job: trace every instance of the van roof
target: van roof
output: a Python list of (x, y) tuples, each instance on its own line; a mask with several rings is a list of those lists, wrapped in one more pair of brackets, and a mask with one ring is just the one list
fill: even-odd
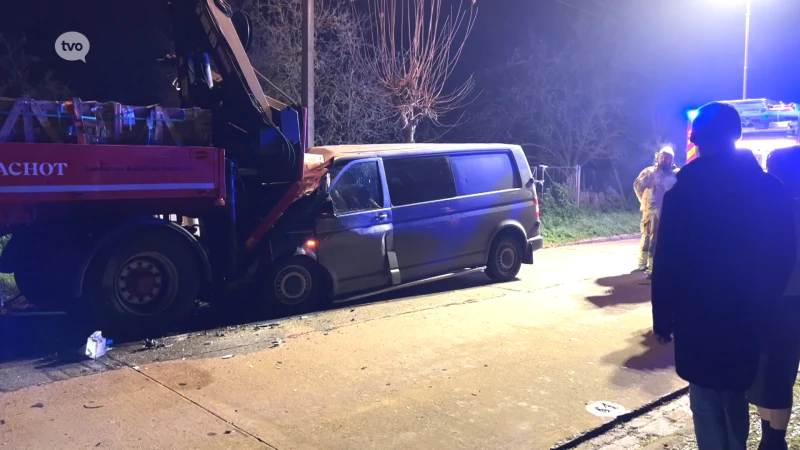
[(442, 152), (465, 152), (481, 150), (500, 150), (521, 149), (518, 145), (506, 144), (369, 144), (365, 145), (338, 145), (314, 147), (308, 150), (308, 154), (322, 155), (326, 161), (337, 157), (350, 156), (355, 157), (388, 156), (415, 154), (437, 153)]

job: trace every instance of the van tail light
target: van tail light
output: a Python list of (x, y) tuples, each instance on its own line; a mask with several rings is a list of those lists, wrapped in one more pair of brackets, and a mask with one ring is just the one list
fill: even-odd
[(538, 221), (540, 218), (540, 213), (539, 202), (538, 197), (535, 196), (534, 199), (535, 206), (536, 218)]

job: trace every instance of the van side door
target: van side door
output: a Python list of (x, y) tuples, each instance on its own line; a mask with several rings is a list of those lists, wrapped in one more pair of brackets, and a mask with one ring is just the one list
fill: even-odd
[(317, 219), (318, 260), (328, 271), (332, 278), (334, 296), (380, 288), (388, 285), (390, 280), (387, 259), (386, 244), (392, 230), (392, 213), (389, 203), (389, 198), (384, 179), (382, 162), (377, 157), (350, 161), (334, 175), (329, 192), (335, 216)]
[(459, 268), (454, 256), (458, 254), (462, 239), (458, 218), (454, 213), (453, 205), (456, 195), (455, 184), (447, 155), (416, 155), (388, 158), (384, 158), (385, 173), (391, 199), (393, 218), (393, 247), (399, 271), (394, 282), (408, 282), (443, 274)]

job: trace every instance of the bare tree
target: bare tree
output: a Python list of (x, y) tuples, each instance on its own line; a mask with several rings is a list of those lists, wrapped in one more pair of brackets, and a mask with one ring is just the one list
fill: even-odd
[[(315, 90), (316, 140), (320, 145), (389, 142), (396, 133), (390, 119), (393, 114), (392, 106), (381, 94), (381, 86), (358, 62), (364, 47), (360, 18), (353, 14), (349, 7), (338, 0), (315, 0)], [(246, 0), (242, 7), (253, 19), (254, 36), (249, 58), (257, 71), (264, 76), (261, 83), (268, 94), (291, 104), (299, 104), (301, 84), (302, 36), (302, 0)]]
[(510, 79), (500, 83), (488, 114), (494, 118), (483, 122), (494, 129), (491, 134), (502, 139), (521, 143), (532, 150), (542, 162), (549, 165), (570, 167), (598, 160), (610, 160), (616, 157), (618, 140), (624, 137), (625, 130), (622, 118), (622, 98), (619, 94), (615, 76), (607, 67), (593, 67), (577, 43), (569, 43), (557, 50), (542, 42), (535, 42), (530, 48), (515, 53), (508, 65)]
[[(450, 91), (446, 92), (446, 84), (458, 62), (474, 25), (477, 11), (475, 0), (459, 0), (458, 8), (443, 17), (442, 12), (442, 0), (367, 0), (367, 11), (374, 21), (368, 29), (371, 45), (363, 60), (371, 72), (380, 83), (386, 96), (394, 106), (405, 142), (414, 142), (417, 127), (423, 119), (428, 119), (438, 126), (443, 125), (441, 119), (447, 114), (465, 105), (475, 85), (472, 75), (461, 85)], [(469, 1), (469, 5), (464, 7), (465, 1)]]
[(38, 57), (28, 54), (25, 50), (26, 40), (22, 38), (12, 38), (0, 34), (0, 96), (9, 97), (18, 97), (24, 95), (29, 95), (34, 98), (45, 100), (66, 100), (71, 96), (68, 87), (55, 79), (54, 75), (51, 71), (47, 71), (41, 76), (37, 77), (34, 73), (36, 64), (41, 62)]

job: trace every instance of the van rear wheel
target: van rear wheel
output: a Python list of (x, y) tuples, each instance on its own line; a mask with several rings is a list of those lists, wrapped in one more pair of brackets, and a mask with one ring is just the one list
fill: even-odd
[(493, 242), (490, 248), (489, 255), (485, 272), (492, 280), (499, 282), (504, 282), (512, 280), (516, 277), (521, 268), (523, 252), (523, 246), (519, 239), (507, 235), (505, 236), (498, 236)]

